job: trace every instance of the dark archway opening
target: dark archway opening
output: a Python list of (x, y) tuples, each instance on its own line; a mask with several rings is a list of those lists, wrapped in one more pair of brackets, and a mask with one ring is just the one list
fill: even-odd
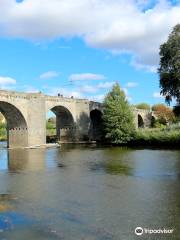
[(7, 141), (7, 147), (24, 147), (28, 146), (28, 129), (26, 121), (24, 117), (20, 111), (15, 106), (11, 104), (6, 102), (0, 101), (0, 111), (3, 116), (4, 116), (7, 133), (6, 137)]
[(151, 119), (151, 127), (155, 128), (153, 127), (155, 127), (156, 120), (154, 116), (152, 116)]
[(50, 117), (48, 117), (46, 125), (47, 127), (47, 133), (46, 135), (47, 143), (52, 142), (50, 143), (61, 141), (67, 142), (68, 141), (72, 141), (74, 138), (74, 133), (75, 129), (74, 124), (74, 120), (72, 115), (68, 109), (62, 106), (55, 106), (57, 107), (53, 107), (50, 111), (51, 112)]
[(144, 122), (142, 116), (138, 114), (138, 128), (144, 128)]
[(90, 126), (90, 131), (89, 136), (90, 134), (90, 140), (97, 141), (101, 141), (102, 139), (102, 134), (103, 136), (102, 131), (103, 125), (102, 112), (99, 110), (95, 109), (90, 112), (90, 117), (91, 121)]

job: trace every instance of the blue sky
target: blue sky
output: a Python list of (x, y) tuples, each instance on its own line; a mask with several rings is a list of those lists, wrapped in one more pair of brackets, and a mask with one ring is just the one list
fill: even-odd
[[(62, 1), (32, 0), (17, 1), (11, 0), (0, 0), (1, 6), (0, 13), (2, 17), (0, 21), (0, 87), (3, 89), (15, 90), (27, 92), (34, 92), (41, 91), (46, 94), (55, 95), (58, 93), (68, 96), (72, 95), (79, 98), (86, 98), (101, 101), (112, 86), (114, 82), (119, 82), (121, 86), (124, 90), (130, 103), (135, 104), (142, 102), (153, 104), (165, 101), (159, 93), (159, 80), (156, 70), (158, 66), (158, 49), (160, 44), (165, 41), (172, 28), (175, 24), (180, 23), (180, 6), (177, 0), (171, 2), (164, 0), (160, 1), (132, 0), (127, 1), (121, 0), (107, 0), (102, 3), (102, 0), (77, 0), (76, 4), (71, 0)], [(126, 7), (126, 13), (124, 13), (123, 7)]]

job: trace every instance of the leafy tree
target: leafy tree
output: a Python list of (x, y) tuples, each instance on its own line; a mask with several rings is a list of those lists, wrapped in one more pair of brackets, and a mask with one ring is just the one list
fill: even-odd
[(57, 126), (53, 123), (48, 121), (46, 121), (46, 129), (55, 129), (56, 127)]
[(6, 122), (5, 121), (5, 119), (2, 113), (0, 113), (0, 123)]
[(48, 120), (48, 122), (55, 124), (56, 124), (56, 117), (50, 117)]
[(149, 104), (145, 103), (140, 103), (135, 106), (135, 107), (139, 109), (150, 110), (151, 108)]
[(120, 89), (120, 87), (118, 83), (116, 83), (113, 87), (112, 89), (107, 95), (104, 100), (104, 112), (103, 117), (105, 133), (105, 137), (109, 142), (117, 144), (122, 144), (126, 143), (132, 139), (135, 129), (133, 115), (131, 108), (127, 100), (126, 99), (124, 92)]
[(46, 122), (46, 128), (47, 134), (48, 136), (55, 135), (56, 135), (56, 125), (55, 120), (57, 119), (53, 118), (49, 118)]
[(169, 103), (172, 101), (172, 97), (176, 99), (178, 105), (180, 105), (180, 24), (177, 24), (174, 28), (168, 39), (165, 43), (160, 46), (160, 66), (158, 70), (158, 71), (160, 78), (160, 82), (161, 94), (165, 96), (167, 103)]
[(173, 111), (170, 107), (168, 107), (164, 104), (155, 104), (157, 105), (153, 105), (152, 108), (152, 109), (155, 113), (158, 118), (159, 123), (164, 124), (168, 123), (166, 122), (171, 122), (173, 121), (175, 117)]
[(4, 121), (0, 122), (0, 142), (2, 140), (6, 140), (7, 138), (7, 131), (6, 130), (7, 126), (6, 122), (2, 122)]

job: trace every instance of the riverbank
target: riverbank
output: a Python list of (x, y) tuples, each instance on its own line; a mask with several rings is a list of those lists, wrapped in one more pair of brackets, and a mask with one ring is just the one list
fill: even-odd
[(143, 129), (139, 129), (137, 130), (134, 138), (130, 143), (130, 145), (135, 146), (141, 145), (146, 146), (168, 146), (175, 147), (180, 146), (180, 125), (178, 124), (175, 125), (169, 126), (162, 128), (157, 128)]
[[(175, 124), (177, 125), (173, 125), (162, 128), (150, 128), (144, 129), (144, 128), (136, 130), (132, 140), (126, 144), (122, 144), (122, 146), (138, 147), (139, 146), (159, 147), (161, 146), (163, 147), (176, 148), (180, 146), (180, 124)], [(5, 129), (0, 129), (0, 141), (6, 141), (7, 137), (5, 133)], [(77, 142), (77, 144), (92, 144), (97, 143), (94, 141), (80, 141), (82, 142)], [(62, 144), (66, 144), (68, 143), (73, 144), (76, 142), (67, 142), (61, 141), (58, 143)], [(54, 138), (53, 141), (48, 141), (46, 142), (52, 143), (54, 142)], [(98, 142), (98, 144), (105, 144), (103, 143), (105, 142)], [(104, 143), (106, 144), (109, 145), (109, 143)]]

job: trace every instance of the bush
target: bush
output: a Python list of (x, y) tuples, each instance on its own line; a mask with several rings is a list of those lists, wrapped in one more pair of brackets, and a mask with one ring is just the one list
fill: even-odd
[(49, 136), (56, 135), (56, 124), (54, 122), (50, 121), (46, 121), (46, 128), (47, 136)]
[(136, 131), (135, 137), (133, 141), (131, 142), (134, 144), (141, 145), (156, 145), (156, 146), (160, 145), (164, 145), (169, 146), (169, 145), (174, 146), (179, 146), (180, 142), (180, 125), (178, 124), (174, 124), (174, 125), (166, 127), (159, 129), (140, 129)]
[(149, 104), (145, 103), (141, 103), (134, 106), (139, 109), (150, 110), (151, 108)]
[(168, 108), (165, 104), (157, 104), (152, 106), (152, 111), (154, 111), (156, 116), (157, 116), (159, 123), (166, 125), (167, 123), (172, 122), (175, 120), (175, 116), (173, 110), (173, 108), (172, 110), (169, 106)]

